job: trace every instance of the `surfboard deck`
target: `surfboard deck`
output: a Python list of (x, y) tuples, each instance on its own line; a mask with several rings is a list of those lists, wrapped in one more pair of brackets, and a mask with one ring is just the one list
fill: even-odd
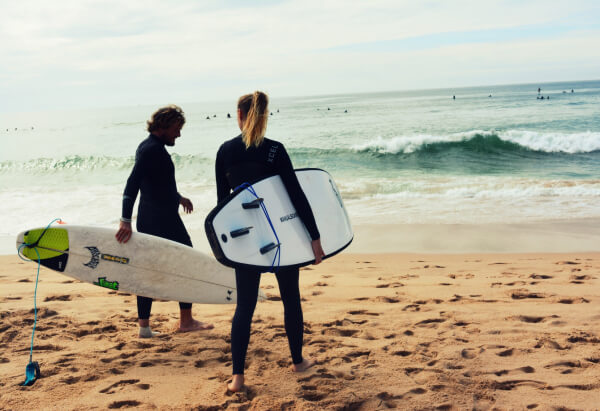
[[(218, 261), (227, 266), (269, 271), (273, 271), (273, 260), (278, 247), (280, 251), (279, 268), (286, 268), (306, 266), (314, 262), (314, 256), (311, 245), (311, 239), (303, 223), (298, 216), (280, 177), (275, 175), (251, 184), (260, 201), (250, 191), (243, 187), (239, 187), (209, 213), (205, 221), (205, 230), (210, 245)], [(300, 184), (312, 209), (321, 237), (322, 246), (327, 258), (337, 254), (349, 245), (353, 239), (353, 232), (349, 217), (338, 189), (331, 175), (322, 169), (306, 168), (295, 170)], [(278, 239), (274, 235), (271, 226), (260, 206), (261, 201), (266, 208)]]
[[(70, 277), (105, 288), (158, 299), (194, 303), (217, 304), (228, 304), (235, 303), (237, 298), (234, 271), (220, 264), (212, 257), (192, 248), (179, 243), (146, 234), (135, 232), (127, 243), (119, 243), (115, 238), (116, 230), (97, 227), (63, 225), (55, 227), (30, 229), (17, 235), (17, 249), (24, 243), (35, 244), (35, 248), (21, 247), (21, 254), (33, 261), (37, 262), (39, 253), (42, 265)], [(264, 299), (265, 295), (260, 291), (259, 298)]]

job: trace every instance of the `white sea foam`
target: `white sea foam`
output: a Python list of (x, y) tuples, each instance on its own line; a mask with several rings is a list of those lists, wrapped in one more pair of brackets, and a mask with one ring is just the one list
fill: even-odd
[(518, 144), (531, 150), (551, 153), (560, 152), (572, 154), (579, 153), (588, 153), (600, 150), (600, 132), (558, 133), (517, 130), (498, 131), (492, 130), (471, 130), (471, 131), (445, 135), (430, 135), (426, 134), (402, 136), (385, 139), (379, 136), (367, 142), (352, 146), (352, 150), (359, 151), (371, 150), (383, 154), (413, 153), (428, 145), (435, 144), (466, 142), (478, 136), (490, 137), (495, 135), (502, 140)]
[(513, 223), (571, 218), (600, 218), (600, 208), (596, 205), (600, 194), (600, 180), (542, 180), (522, 178), (478, 177), (451, 178), (415, 178), (403, 183), (394, 179), (380, 180), (378, 185), (367, 179), (359, 179), (351, 181), (337, 181), (353, 221), (357, 223), (438, 223), (446, 224), (469, 223)]
[(532, 150), (546, 152), (560, 152), (572, 154), (577, 153), (588, 153), (600, 150), (600, 132), (566, 133), (559, 133), (541, 132), (521, 130), (509, 130), (504, 132), (499, 133), (499, 137), (504, 140), (513, 142)]

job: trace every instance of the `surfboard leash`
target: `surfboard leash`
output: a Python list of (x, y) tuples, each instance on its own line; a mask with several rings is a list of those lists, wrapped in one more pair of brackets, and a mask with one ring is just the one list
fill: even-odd
[[(263, 201), (261, 201), (260, 206), (266, 218), (275, 237), (276, 241), (276, 247), (277, 249), (273, 258), (270, 270), (272, 272), (277, 272), (280, 266), (281, 248), (281, 244), (278, 236), (270, 217), (267, 209)], [(240, 188), (243, 188), (251, 193), (256, 199), (260, 198), (251, 184), (247, 183), (243, 183), (236, 187), (234, 191)], [(275, 262), (277, 259), (277, 266), (275, 269)]]
[(57, 218), (49, 223), (35, 243), (31, 244), (25, 243), (25, 242), (20, 245), (18, 249), (18, 254), (21, 259), (25, 261), (32, 261), (29, 259), (25, 259), (21, 252), (23, 247), (32, 248), (36, 252), (38, 265), (37, 266), (36, 282), (34, 292), (34, 323), (31, 338), (29, 362), (26, 367), (26, 380), (20, 385), (25, 386), (31, 386), (41, 375), (39, 363), (36, 361), (32, 361), (33, 348), (35, 331), (37, 323), (37, 292), (39, 277), (41, 262), (41, 257), (39, 251), (37, 250), (37, 246), (42, 237), (54, 222), (58, 221), (62, 223), (61, 218)]

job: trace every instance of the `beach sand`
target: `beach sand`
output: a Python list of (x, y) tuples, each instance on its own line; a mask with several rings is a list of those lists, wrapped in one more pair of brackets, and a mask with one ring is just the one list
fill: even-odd
[(32, 326), (36, 263), (23, 262), (16, 256), (0, 256), (0, 409), (162, 409), (323, 410), (430, 409), (434, 410), (493, 409), (597, 409), (600, 405), (600, 253), (524, 254), (364, 254), (345, 252), (318, 265), (301, 270), (301, 288), (305, 320), (305, 354), (318, 362), (304, 374), (290, 372), (290, 356), (283, 324), (283, 310), (274, 276), (265, 273), (261, 285), (269, 298), (257, 305), (247, 360), (246, 391), (234, 394), (225, 391), (231, 373), (230, 324), (235, 305), (194, 305), (195, 318), (214, 323), (214, 330), (183, 334), (173, 332), (179, 314), (176, 302), (155, 302), (151, 323), (160, 336), (147, 340), (137, 339), (135, 296), (102, 289), (42, 268), (37, 295), (38, 318), (33, 359), (41, 365), (42, 376), (32, 387), (21, 387), (29, 357)]

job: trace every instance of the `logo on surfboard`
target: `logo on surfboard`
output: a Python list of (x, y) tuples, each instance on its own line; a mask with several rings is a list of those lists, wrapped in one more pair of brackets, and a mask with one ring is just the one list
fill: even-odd
[(129, 264), (129, 258), (110, 255), (111, 254), (104, 254), (99, 251), (97, 247), (91, 246), (86, 248), (90, 251), (91, 255), (91, 260), (87, 263), (83, 264), (93, 269), (94, 269), (98, 266), (100, 258), (107, 261), (110, 261), (122, 264)]
[(297, 211), (293, 213), (289, 214), (279, 218), (282, 223), (293, 219), (298, 217)]
[(107, 288), (113, 290), (119, 290), (119, 285), (118, 281), (110, 281), (106, 280), (106, 277), (99, 277), (97, 282), (93, 282), (93, 284), (102, 287)]

